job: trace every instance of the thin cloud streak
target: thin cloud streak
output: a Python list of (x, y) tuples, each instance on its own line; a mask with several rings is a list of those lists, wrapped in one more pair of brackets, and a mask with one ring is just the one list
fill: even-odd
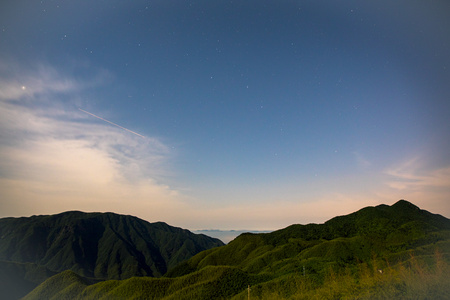
[(142, 135), (128, 129), (115, 123), (103, 118), (98, 116), (94, 114), (81, 109), (82, 108), (77, 108), (81, 111), (94, 117), (104, 121), (113, 125), (124, 130), (136, 135), (145, 139), (146, 137)]

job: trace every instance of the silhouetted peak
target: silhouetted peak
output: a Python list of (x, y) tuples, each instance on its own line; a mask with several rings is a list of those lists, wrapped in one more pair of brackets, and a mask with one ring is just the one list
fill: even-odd
[(391, 206), (396, 209), (407, 209), (412, 210), (410, 209), (416, 210), (420, 210), (420, 208), (410, 202), (407, 201), (402, 199), (403, 200), (400, 200)]

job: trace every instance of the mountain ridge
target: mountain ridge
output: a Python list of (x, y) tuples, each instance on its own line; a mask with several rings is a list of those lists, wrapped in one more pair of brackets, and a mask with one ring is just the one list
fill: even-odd
[[(450, 219), (421, 209), (408, 201), (401, 200), (391, 205), (368, 206), (349, 214), (335, 217), (321, 224), (296, 224), (268, 233), (243, 233), (226, 245), (211, 248), (200, 252), (170, 268), (161, 278), (144, 276), (118, 280), (93, 281), (70, 270), (64, 271), (49, 278), (28, 294), (24, 299), (93, 299), (104, 298), (125, 299), (134, 298), (171, 299), (243, 299), (247, 297), (247, 287), (251, 286), (252, 298), (268, 299), (353, 298), (448, 298), (450, 294)], [(133, 231), (137, 224), (115, 221), (112, 230)], [(107, 218), (118, 218), (112, 214)], [(165, 227), (163, 222), (157, 226)]]
[[(320, 258), (326, 253), (331, 257), (330, 261), (344, 263), (354, 260), (369, 261), (374, 251), (387, 259), (396, 257), (396, 253), (445, 240), (450, 237), (450, 220), (440, 215), (427, 212), (404, 200), (400, 200), (391, 206), (381, 205), (363, 208), (351, 214), (335, 217), (321, 224), (310, 223), (305, 225), (295, 224), (273, 232), (257, 234), (247, 233), (242, 234), (225, 246), (201, 252), (168, 272), (165, 276), (174, 277), (181, 276), (200, 269), (210, 265), (225, 265), (236, 266), (252, 272), (271, 269), (269, 267), (262, 267), (275, 261), (280, 268), (280, 258), (285, 259), (284, 264), (288, 266), (288, 260), (298, 252), (302, 252), (302, 259), (313, 259)], [(400, 216), (395, 216), (401, 209)], [(341, 249), (342, 247), (355, 249)]]
[[(168, 269), (198, 253), (204, 250), (223, 245), (222, 241), (203, 235), (195, 234), (185, 229), (171, 226), (163, 222), (150, 223), (133, 216), (128, 216), (111, 213), (86, 213), (79, 211), (70, 211), (52, 215), (45, 215), (15, 218), (0, 218), (0, 261), (12, 262), (20, 264), (29, 263), (44, 267), (50, 271), (57, 273), (67, 270), (71, 270), (84, 277), (104, 280), (109, 279), (124, 279), (136, 276), (144, 276), (159, 277), (166, 273)], [(24, 274), (17, 264), (17, 273)]]
[[(93, 284), (83, 283), (80, 279), (69, 274), (55, 275), (23, 298), (29, 300), (48, 298), (94, 299), (103, 298), (127, 299), (131, 298), (174, 299), (246, 299), (251, 288), (252, 298), (266, 299), (357, 298), (448, 298), (450, 291), (450, 220), (442, 216), (425, 211), (406, 201), (401, 200), (392, 205), (381, 205), (363, 208), (353, 213), (333, 218), (321, 224), (296, 224), (268, 233), (243, 233), (226, 245), (202, 251), (171, 269), (161, 278), (137, 277), (121, 281), (106, 281)], [(69, 292), (64, 291), (70, 286), (74, 288)], [(68, 278), (72, 278), (70, 282), (64, 284)]]

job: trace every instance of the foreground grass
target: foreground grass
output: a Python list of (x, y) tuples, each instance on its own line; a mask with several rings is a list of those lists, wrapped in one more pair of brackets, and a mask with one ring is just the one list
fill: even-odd
[[(413, 256), (407, 261), (391, 267), (386, 262), (374, 261), (370, 264), (360, 264), (354, 267), (346, 268), (340, 271), (331, 268), (321, 282), (317, 277), (300, 274), (292, 274), (251, 287), (250, 298), (263, 300), (272, 299), (398, 299), (450, 299), (450, 271), (449, 258), (445, 259), (438, 251), (434, 256), (417, 258)], [(243, 291), (231, 299), (248, 299), (248, 291)]]
[(450, 299), (450, 256), (445, 257), (439, 251), (432, 255), (416, 257), (410, 253), (409, 259), (398, 264), (390, 266), (388, 262), (375, 259), (369, 263), (363, 263), (342, 267), (330, 265), (328, 270), (321, 274), (314, 274), (292, 273), (276, 277), (269, 275), (251, 275), (235, 267), (217, 266), (211, 266), (188, 275), (174, 278), (162, 278), (136, 277), (125, 280), (111, 280), (89, 285), (83, 278), (68, 270), (48, 280), (23, 299), (187, 299), (248, 299), (247, 285), (251, 286), (250, 299), (416, 299)]

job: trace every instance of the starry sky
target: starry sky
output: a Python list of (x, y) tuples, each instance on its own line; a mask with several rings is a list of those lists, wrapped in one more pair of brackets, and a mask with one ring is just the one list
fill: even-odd
[(274, 230), (296, 223), (321, 223), (336, 215), (347, 214), (369, 205), (390, 204), (404, 198), (424, 209), (450, 218), (450, 1), (368, 1), (170, 0), (79, 0), (4, 0), (0, 9), (0, 217), (58, 213), (66, 210), (105, 211), (134, 215), (151, 222), (160, 221), (188, 229), (225, 229)]

